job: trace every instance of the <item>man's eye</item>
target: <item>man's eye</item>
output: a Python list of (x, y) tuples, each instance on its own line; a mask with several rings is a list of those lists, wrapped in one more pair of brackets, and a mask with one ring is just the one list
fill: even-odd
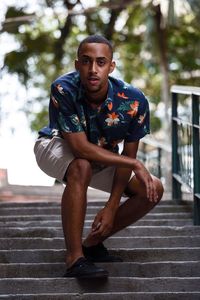
[(101, 66), (105, 65), (105, 61), (104, 60), (100, 60), (97, 62), (99, 66)]
[(84, 58), (83, 60), (82, 58), (82, 62), (81, 60), (82, 64), (86, 65), (84, 64), (89, 64), (90, 62), (90, 60), (86, 58)]

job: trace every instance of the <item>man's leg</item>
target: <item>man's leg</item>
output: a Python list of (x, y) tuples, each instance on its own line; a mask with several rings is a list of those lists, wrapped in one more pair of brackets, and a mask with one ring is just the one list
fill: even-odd
[(157, 202), (151, 202), (147, 199), (146, 194), (146, 192), (144, 186), (137, 180), (135, 176), (134, 176), (130, 182), (128, 186), (126, 191), (128, 195), (131, 195), (129, 199), (124, 202), (119, 208), (117, 212), (112, 231), (110, 235), (112, 235), (120, 230), (121, 230), (134, 223), (145, 215), (157, 204), (158, 204), (162, 197), (163, 193), (163, 187), (161, 182), (158, 178), (154, 177), (153, 176), (154, 183), (156, 186), (156, 188), (158, 196)]
[[(156, 186), (158, 197), (157, 202), (151, 202), (147, 199), (144, 185), (138, 181), (136, 177), (134, 176), (127, 186), (126, 193), (131, 197), (126, 201), (121, 205), (120, 205), (117, 211), (112, 231), (109, 235), (110, 236), (119, 231), (134, 223), (141, 218), (146, 214), (161, 200), (163, 193), (163, 187), (161, 181), (157, 178), (153, 176), (153, 179)], [(89, 246), (95, 245), (109, 237), (108, 236), (104, 237), (95, 236), (90, 233), (84, 242), (84, 245)]]
[(66, 259), (67, 267), (69, 267), (79, 258), (83, 256), (82, 249), (82, 235), (83, 229), (86, 210), (87, 201), (86, 196), (88, 186), (91, 178), (92, 172), (90, 164), (87, 160), (81, 159), (74, 159), (69, 166), (67, 172), (66, 177), (67, 185), (63, 193), (62, 200), (62, 211), (61, 209), (62, 217), (62, 222), (65, 240), (67, 251), (67, 255)]

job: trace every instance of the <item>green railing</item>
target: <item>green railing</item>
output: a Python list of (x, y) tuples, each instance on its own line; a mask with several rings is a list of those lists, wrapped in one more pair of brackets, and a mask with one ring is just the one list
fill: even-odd
[(165, 187), (165, 188), (169, 193), (171, 190), (171, 162), (170, 164), (171, 156), (171, 146), (168, 146), (150, 137), (150, 138), (144, 137), (146, 138), (141, 139), (140, 142), (139, 146), (138, 157), (145, 165), (150, 172), (154, 175), (161, 179)]
[(182, 199), (182, 193), (185, 187), (193, 194), (194, 204), (194, 225), (200, 225), (200, 88), (196, 87), (178, 86), (171, 86), (172, 102), (172, 198), (178, 203), (180, 203)]

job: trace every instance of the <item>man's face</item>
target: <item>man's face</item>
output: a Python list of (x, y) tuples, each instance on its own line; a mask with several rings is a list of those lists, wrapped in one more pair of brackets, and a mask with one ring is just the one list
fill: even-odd
[(78, 60), (75, 61), (75, 65), (76, 69), (80, 74), (81, 81), (88, 95), (94, 96), (95, 94), (99, 96), (104, 94), (107, 92), (108, 84), (108, 75), (114, 70), (115, 64), (112, 60), (112, 55), (110, 49), (107, 44), (95, 43), (86, 43), (81, 46), (79, 55)]

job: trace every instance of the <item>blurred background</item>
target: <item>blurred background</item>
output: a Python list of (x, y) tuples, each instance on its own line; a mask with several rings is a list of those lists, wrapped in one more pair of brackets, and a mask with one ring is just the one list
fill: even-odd
[(170, 118), (171, 110), (170, 87), (174, 84), (194, 86), (200, 86), (200, 0), (106, 0), (34, 0), (30, 1), (0, 0), (0, 147), (0, 169), (7, 170), (9, 184), (36, 185), (52, 185), (55, 180), (43, 174), (36, 165), (33, 153), (33, 146), (39, 129), (48, 123), (48, 106), (50, 85), (53, 80), (62, 74), (73, 70), (77, 46), (84, 37), (91, 34), (101, 34), (112, 41), (115, 52), (114, 56), (117, 66), (113, 75), (126, 81), (141, 89), (150, 101), (151, 115), (151, 136), (166, 145), (170, 146)]

